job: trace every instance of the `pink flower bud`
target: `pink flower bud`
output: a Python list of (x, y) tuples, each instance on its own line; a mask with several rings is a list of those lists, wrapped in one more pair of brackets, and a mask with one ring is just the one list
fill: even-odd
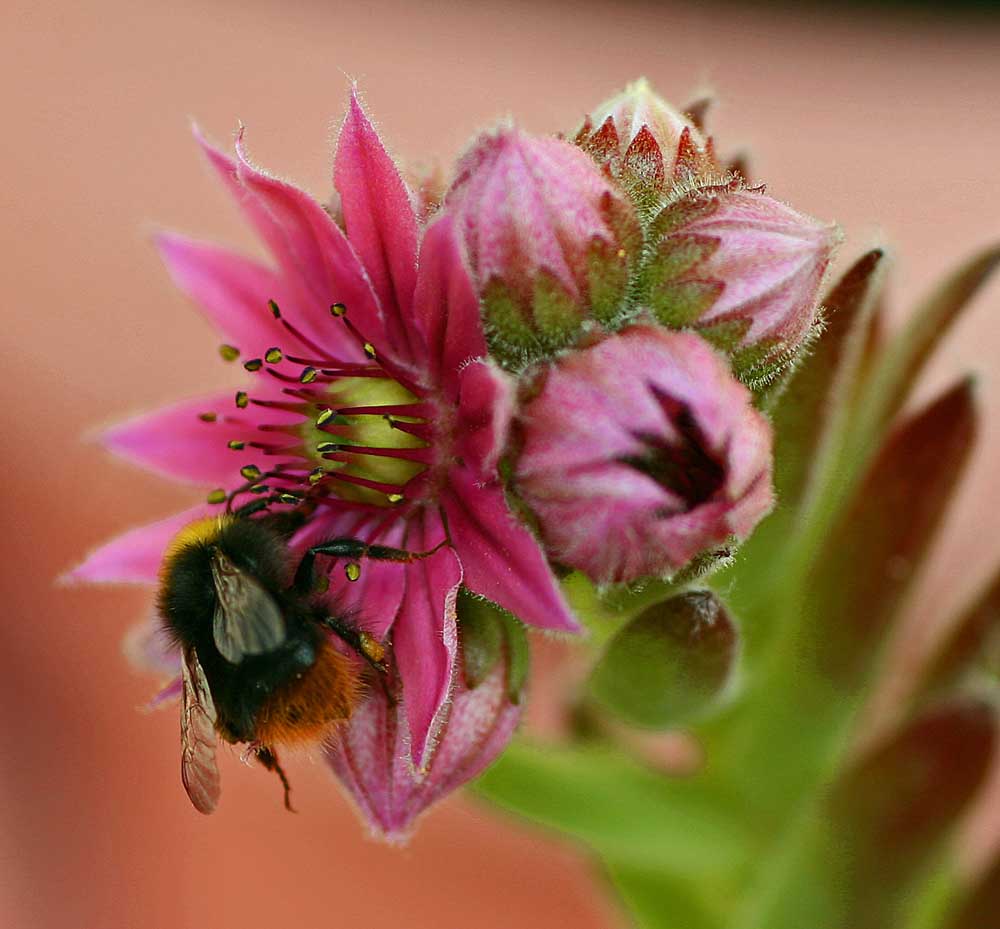
[(693, 122), (653, 91), (645, 79), (640, 79), (595, 109), (576, 133), (575, 142), (592, 156), (610, 175), (618, 180), (637, 198), (667, 191), (674, 186), (719, 178), (720, 172), (715, 161), (711, 140), (705, 137)]
[(581, 570), (597, 582), (625, 582), (677, 572), (701, 553), (746, 537), (771, 507), (771, 431), (768, 422), (752, 405), (750, 392), (733, 377), (723, 359), (697, 335), (637, 324), (586, 349), (564, 356), (548, 370), (538, 392), (520, 413), (522, 447), (515, 471), (515, 490), (533, 512), (551, 560)]
[(446, 208), (458, 216), (482, 301), (493, 353), (511, 367), (556, 350), (569, 342), (589, 317), (607, 324), (621, 313), (631, 270), (637, 265), (641, 241), (634, 209), (622, 192), (596, 169), (590, 158), (565, 140), (535, 137), (508, 125), (480, 137), (458, 165), (456, 179), (445, 201)]
[(727, 185), (698, 189), (662, 211), (650, 228), (651, 249), (640, 275), (639, 299), (663, 324), (676, 328), (694, 327), (712, 343), (732, 354), (734, 366), (744, 379), (765, 377), (797, 351), (815, 323), (821, 281), (840, 236), (836, 227), (813, 220), (761, 192)]
[(527, 644), (523, 628), (518, 622), (489, 603), (462, 592), (457, 607), (461, 661), (454, 676), (447, 716), (425, 771), (414, 771), (411, 761), (403, 694), (391, 703), (384, 688), (374, 687), (326, 755), (330, 764), (375, 834), (390, 841), (405, 841), (422, 811), (480, 774), (506, 747), (519, 721), (522, 709), (521, 698), (527, 672)]

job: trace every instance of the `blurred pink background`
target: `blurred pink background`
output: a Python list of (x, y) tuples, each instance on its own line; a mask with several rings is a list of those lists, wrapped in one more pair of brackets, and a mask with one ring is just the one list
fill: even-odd
[[(200, 160), (187, 128), (192, 116), (219, 141), (244, 120), (250, 149), (262, 164), (327, 196), (333, 136), (354, 77), (390, 146), (400, 159), (452, 158), (478, 127), (510, 112), (537, 132), (572, 128), (590, 106), (641, 73), (678, 104), (710, 88), (722, 101), (709, 122), (722, 153), (751, 147), (753, 169), (773, 194), (846, 229), (840, 263), (875, 243), (897, 249), (894, 318), (958, 259), (1000, 237), (999, 20), (909, 18), (896, 12), (642, 3), (275, 2), (271, 0), (57, 3), (15, 1), (2, 12), (0, 84), (5, 87), (1, 239), (6, 307), (0, 388), (5, 416), (5, 530), (0, 536), (4, 621), (0, 629), (0, 925), (15, 927), (349, 926), (382, 927), (604, 927), (621, 923), (594, 870), (572, 849), (461, 796), (431, 814), (408, 849), (389, 849), (369, 840), (323, 768), (305, 758), (291, 763), (299, 816), (283, 813), (272, 779), (224, 757), (225, 802), (210, 820), (192, 811), (178, 782), (178, 717), (135, 711), (156, 684), (133, 674), (120, 656), (120, 636), (150, 605), (146, 591), (53, 587), (53, 578), (108, 535), (186, 504), (193, 493), (134, 471), (79, 437), (123, 415), (231, 381), (206, 325), (167, 282), (146, 234), (160, 224), (255, 247)], [(1000, 285), (994, 281), (944, 347), (920, 395), (971, 368), (980, 374), (985, 422), (982, 447), (912, 611), (911, 630), (899, 648), (901, 668), (929, 642), (946, 606), (960, 601), (1000, 558), (998, 513)], [(970, 861), (1000, 834), (998, 824), (980, 816), (968, 842)]]

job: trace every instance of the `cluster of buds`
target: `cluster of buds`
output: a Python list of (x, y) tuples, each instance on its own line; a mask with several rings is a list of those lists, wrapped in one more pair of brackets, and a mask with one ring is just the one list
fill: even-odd
[(706, 554), (730, 551), (772, 507), (769, 425), (755, 408), (752, 390), (769, 382), (799, 355), (818, 325), (818, 291), (837, 238), (835, 229), (803, 215), (719, 167), (711, 141), (695, 120), (674, 109), (640, 80), (593, 111), (570, 141), (536, 137), (507, 126), (479, 137), (461, 161), (443, 208), (456, 216), (479, 295), (489, 349), (495, 361), (518, 379), (510, 489), (528, 512), (553, 564), (582, 571), (600, 585), (674, 574)]
[(704, 566), (748, 535), (772, 506), (770, 427), (751, 390), (795, 358), (817, 323), (817, 292), (835, 240), (834, 232), (722, 171), (702, 129), (639, 82), (595, 110), (573, 138), (539, 138), (509, 124), (481, 135), (459, 162), (449, 185), (434, 176), (414, 195), (354, 97), (340, 136), (334, 174), (337, 194), (328, 207), (252, 165), (239, 139), (235, 159), (203, 143), (209, 159), (273, 254), (273, 268), (175, 236), (160, 242), (173, 277), (206, 311), (227, 342), (224, 358), (253, 354), (243, 365), (256, 379), (235, 398), (201, 397), (111, 431), (108, 445), (146, 467), (214, 487), (207, 504), (127, 535), (98, 551), (74, 573), (79, 579), (155, 581), (165, 548), (178, 529), (240, 493), (269, 493), (259, 504), (306, 514), (292, 550), (348, 535), (365, 551), (418, 552), (344, 573), (328, 567), (324, 594), (385, 649), (389, 686), (371, 689), (326, 754), (333, 769), (378, 832), (399, 837), (427, 805), (481, 771), (502, 750), (519, 718), (524, 664), (521, 622), (559, 632), (579, 629), (558, 584), (564, 569), (575, 569), (600, 585), (636, 582)]

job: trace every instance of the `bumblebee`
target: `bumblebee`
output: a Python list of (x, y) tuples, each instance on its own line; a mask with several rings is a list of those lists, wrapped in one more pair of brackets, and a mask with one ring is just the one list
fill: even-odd
[[(362, 557), (404, 562), (426, 556), (340, 537), (307, 550), (296, 567), (288, 541), (301, 522), (284, 514), (256, 514), (249, 508), (196, 521), (179, 532), (165, 554), (157, 603), (163, 625), (182, 653), (181, 777), (194, 808), (208, 814), (216, 808), (221, 791), (216, 756), (217, 738), (233, 744), (248, 742), (260, 763), (279, 776), (285, 791), (285, 807), (291, 810), (289, 781), (279, 763), (275, 748), (323, 740), (350, 718), (372, 675), (385, 675), (385, 649), (373, 637), (354, 628), (349, 616), (320, 601), (313, 574), (316, 556), (348, 557), (348, 578), (356, 579)], [(334, 646), (333, 635), (347, 646), (346, 652)]]

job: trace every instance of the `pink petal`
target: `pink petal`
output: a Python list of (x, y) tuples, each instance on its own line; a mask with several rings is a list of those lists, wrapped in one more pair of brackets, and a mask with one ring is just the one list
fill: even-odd
[(503, 371), (486, 361), (476, 361), (463, 368), (459, 374), (459, 421), (456, 431), (460, 439), (460, 455), (465, 465), (487, 480), (495, 477), (498, 460), (505, 450), (513, 411), (513, 383)]
[(189, 509), (156, 522), (126, 532), (92, 552), (84, 562), (65, 575), (66, 580), (72, 582), (87, 582), (156, 584), (162, 559), (167, 546), (178, 532), (188, 524), (218, 511), (218, 507), (207, 504), (200, 504)]
[[(278, 424), (300, 422), (302, 417), (293, 413), (251, 405), (241, 411), (234, 406), (234, 392), (229, 391), (179, 403), (135, 418), (106, 431), (102, 439), (107, 448), (142, 467), (170, 478), (208, 485), (233, 486), (243, 483), (240, 467), (256, 463), (264, 472), (268, 464), (261, 451), (250, 448), (234, 452), (227, 444), (230, 440), (298, 443), (293, 437), (271, 432), (265, 434), (258, 431), (257, 424), (261, 421)], [(199, 416), (203, 413), (216, 413), (215, 422), (205, 422)]]
[(158, 616), (154, 613), (129, 629), (122, 644), (124, 654), (134, 666), (140, 670), (170, 676), (179, 680), (181, 669), (181, 655), (177, 644), (167, 632)]
[[(196, 129), (196, 137), (212, 166), (276, 259), (286, 286), (284, 299), (289, 302), (280, 310), (305, 336), (320, 345), (334, 347), (343, 354), (358, 358), (358, 348), (342, 328), (335, 327), (329, 313), (330, 305), (351, 295), (357, 312), (375, 315), (373, 297), (369, 288), (355, 286), (359, 278), (364, 282), (364, 274), (339, 229), (316, 202), (290, 185), (272, 181), (284, 190), (286, 202), (276, 211), (274, 202), (281, 199), (281, 192), (270, 188), (268, 199), (261, 196), (266, 184), (258, 182), (252, 190), (248, 182), (271, 180), (244, 161), (240, 162), (211, 145)], [(337, 281), (337, 297), (331, 290), (331, 268), (326, 264), (335, 265), (345, 255), (345, 281)], [(325, 247), (334, 242), (328, 257)]]
[(520, 717), (521, 706), (509, 703), (505, 670), (502, 662), (473, 690), (466, 689), (460, 673), (456, 678), (450, 712), (426, 776), (415, 778), (408, 759), (405, 699), (391, 707), (380, 688), (372, 691), (327, 753), (328, 762), (351, 795), (366, 820), (381, 837), (398, 842), (406, 839), (417, 817), (432, 804), (478, 775), (493, 761), (509, 741)]
[(409, 192), (397, 169), (360, 105), (355, 89), (339, 136), (334, 173), (334, 184), (340, 195), (344, 220), (350, 241), (365, 267), (381, 304), (392, 348), (405, 359), (413, 360), (411, 328), (413, 299), (416, 280), (418, 227)]
[(268, 300), (272, 299), (285, 308), (290, 305), (285, 286), (273, 271), (254, 261), (219, 247), (194, 241), (179, 235), (165, 233), (156, 237), (156, 244), (176, 286), (199, 304), (225, 341), (238, 347), (245, 358), (259, 357), (269, 348), (280, 344), (287, 351), (304, 351), (304, 345), (293, 338), (274, 318), (268, 307)]
[[(455, 604), (458, 587), (462, 580), (462, 570), (453, 548), (445, 546), (429, 557), (413, 561), (405, 566), (405, 592), (392, 632), (394, 653), (405, 695), (412, 762), (419, 772), (429, 763), (437, 733), (446, 714), (446, 706), (457, 647)], [(445, 536), (439, 517), (425, 513), (412, 518), (405, 546), (411, 551), (427, 551), (435, 547)]]
[(513, 518), (498, 484), (480, 484), (466, 468), (452, 468), (442, 499), (452, 540), (462, 564), (464, 584), (472, 591), (488, 598), (530, 625), (551, 630), (579, 632), (580, 627), (569, 608), (537, 542), (528, 530)]
[(438, 385), (454, 384), (459, 369), (470, 361), (487, 354), (479, 308), (479, 301), (465, 259), (453, 219), (446, 214), (431, 225), (425, 233), (420, 253), (420, 265), (415, 294), (416, 313), (423, 326), (431, 370), (435, 373)]
[(155, 694), (149, 700), (142, 708), (148, 711), (157, 710), (163, 708), (168, 705), (174, 703), (180, 699), (183, 691), (183, 682), (181, 676), (177, 676), (170, 681)]
[[(404, 593), (406, 578), (404, 564), (367, 559), (363, 562), (358, 580), (349, 582), (345, 573), (345, 563), (320, 562), (319, 568), (325, 567), (331, 584), (326, 600), (334, 614), (349, 616), (352, 624), (368, 632), (380, 641), (385, 639), (397, 616)], [(336, 538), (360, 538), (367, 542), (394, 547), (404, 547), (405, 523), (392, 511), (321, 508), (293, 541), (293, 548), (303, 552), (311, 546)]]
[(242, 141), (242, 133), (237, 143), (239, 178), (252, 193), (256, 195), (282, 237), (287, 274), (299, 274), (307, 284), (313, 301), (310, 307), (315, 325), (315, 338), (320, 346), (338, 342), (338, 353), (360, 359), (364, 355), (360, 346), (330, 314), (330, 306), (340, 302), (348, 307), (352, 320), (369, 340), (380, 341), (384, 339), (382, 317), (370, 281), (356, 253), (341, 230), (317, 201), (291, 184), (269, 176), (249, 162)]

